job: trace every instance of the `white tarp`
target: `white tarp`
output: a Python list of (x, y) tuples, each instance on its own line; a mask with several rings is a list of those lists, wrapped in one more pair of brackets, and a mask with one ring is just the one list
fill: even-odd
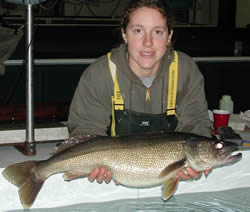
[[(159, 205), (168, 204), (162, 201), (160, 197), (161, 193), (161, 188), (159, 187), (144, 189), (137, 189), (127, 188), (120, 185), (116, 186), (113, 182), (106, 184), (91, 183), (86, 179), (80, 179), (69, 182), (65, 182), (62, 177), (62, 173), (57, 175), (51, 176), (45, 183), (33, 205), (32, 209), (40, 208), (41, 211), (47, 210), (51, 211), (60, 206), (60, 211), (84, 211), (83, 208), (78, 210), (75, 208), (71, 210), (69, 207), (73, 205), (84, 204), (87, 208), (94, 204), (104, 211), (104, 207), (110, 200), (115, 205), (115, 201), (121, 201), (118, 205), (122, 206), (122, 201), (137, 202), (141, 199), (147, 198), (146, 204), (150, 204), (148, 198), (158, 202)], [(194, 193), (205, 192), (220, 192), (220, 196), (222, 194), (229, 195), (234, 189), (249, 193), (250, 189), (250, 151), (247, 150), (242, 151), (243, 157), (241, 161), (233, 165), (214, 169), (207, 178), (203, 176), (199, 180), (191, 181), (181, 181), (175, 195), (176, 197), (183, 194)], [(55, 144), (49, 143), (47, 144), (41, 144), (37, 145), (38, 152), (35, 157), (25, 156), (12, 147), (8, 146), (0, 146), (0, 173), (8, 165), (26, 160), (47, 158), (54, 148)], [(0, 211), (14, 211), (22, 208), (16, 187), (8, 182), (1, 174), (0, 177)], [(241, 197), (240, 201), (244, 201), (245, 203), (240, 202), (239, 207), (245, 204), (244, 208), (249, 207), (246, 211), (250, 211), (250, 194), (243, 199)], [(91, 210), (89, 207), (89, 211), (99, 211), (97, 210)], [(197, 197), (201, 197), (201, 195), (197, 195)], [(229, 198), (228, 201), (233, 202)], [(154, 205), (153, 201), (150, 205)], [(138, 211), (134, 209), (130, 211)], [(128, 204), (127, 209), (130, 208)]]

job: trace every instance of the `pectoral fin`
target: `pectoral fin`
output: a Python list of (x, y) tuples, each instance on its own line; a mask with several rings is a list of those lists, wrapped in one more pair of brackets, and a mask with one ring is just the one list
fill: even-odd
[(179, 182), (179, 178), (177, 177), (172, 177), (168, 179), (163, 183), (162, 188), (162, 198), (163, 200), (167, 200), (173, 195), (176, 190), (177, 186)]
[(174, 174), (174, 177), (176, 173), (184, 167), (186, 160), (186, 158), (184, 158), (171, 164), (164, 169), (161, 171), (163, 172), (161, 172), (159, 177), (162, 178), (169, 175), (172, 177)]
[(77, 171), (73, 172), (65, 172), (63, 176), (63, 177), (65, 181), (69, 181), (79, 178), (85, 177), (87, 175), (85, 173), (75, 172)]

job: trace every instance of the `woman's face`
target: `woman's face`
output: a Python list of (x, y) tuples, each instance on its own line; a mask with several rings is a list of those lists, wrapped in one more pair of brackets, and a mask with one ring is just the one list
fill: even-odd
[(126, 34), (122, 29), (122, 35), (125, 42), (128, 46), (128, 61), (131, 68), (136, 75), (140, 77), (150, 77), (156, 75), (159, 68), (161, 58), (162, 58), (165, 53), (167, 48), (167, 44), (170, 40), (172, 36), (172, 29), (169, 34), (167, 26), (166, 19), (158, 10), (151, 8), (146, 7), (142, 7), (134, 11), (130, 16), (130, 20), (128, 24), (126, 30)]

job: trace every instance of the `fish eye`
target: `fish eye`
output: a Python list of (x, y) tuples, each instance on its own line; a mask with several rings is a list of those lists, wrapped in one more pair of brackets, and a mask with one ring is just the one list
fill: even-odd
[(218, 142), (216, 143), (215, 144), (215, 148), (218, 149), (222, 149), (224, 146), (223, 142)]

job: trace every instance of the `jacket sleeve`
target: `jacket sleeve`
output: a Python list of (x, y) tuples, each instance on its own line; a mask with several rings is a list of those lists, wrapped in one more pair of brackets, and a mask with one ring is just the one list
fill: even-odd
[(83, 135), (83, 134), (90, 135), (100, 135), (104, 136), (108, 134), (106, 134), (107, 128), (110, 124), (111, 108), (111, 99), (113, 82), (109, 73), (109, 70), (104, 58), (89, 66), (83, 73), (80, 79), (77, 87), (74, 94), (70, 107), (69, 115), (67, 125), (69, 130), (70, 136)]
[(178, 83), (180, 83), (180, 91), (177, 96), (177, 107), (178, 125), (176, 131), (188, 132), (204, 136), (211, 137), (211, 126), (209, 118), (208, 109), (204, 88), (204, 79), (195, 62), (187, 56), (184, 58), (185, 62), (181, 64), (179, 69), (180, 71), (180, 79)]

